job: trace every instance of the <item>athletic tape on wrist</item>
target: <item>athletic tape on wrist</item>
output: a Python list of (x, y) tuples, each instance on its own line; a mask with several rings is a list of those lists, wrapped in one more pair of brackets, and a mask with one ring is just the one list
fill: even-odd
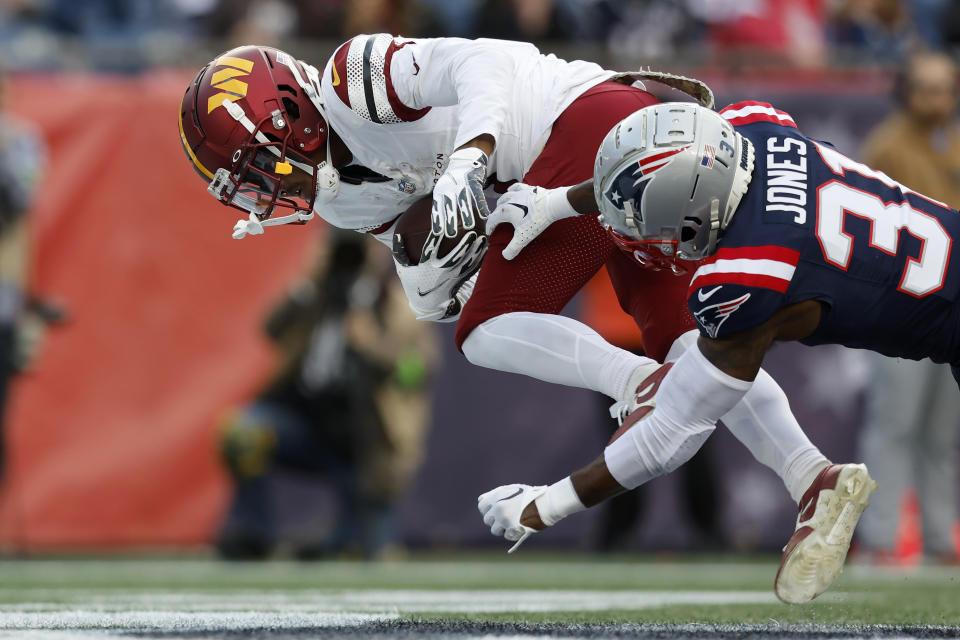
[(568, 476), (562, 480), (550, 485), (542, 495), (538, 497), (535, 501), (541, 520), (546, 526), (551, 526), (560, 520), (572, 514), (586, 509), (575, 490), (571, 478)]

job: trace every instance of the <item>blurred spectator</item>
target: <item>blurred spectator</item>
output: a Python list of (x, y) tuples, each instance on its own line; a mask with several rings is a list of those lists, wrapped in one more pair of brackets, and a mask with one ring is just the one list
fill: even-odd
[(30, 126), (13, 118), (7, 110), (5, 74), (0, 70), (0, 474), (2, 474), (4, 457), (2, 422), (11, 377), (16, 373), (28, 368), (39, 346), (47, 320), (56, 314), (43, 302), (27, 300), (30, 264), (30, 242), (28, 212), (32, 204), (38, 178), (44, 162), (45, 147), (38, 133)]
[(956, 68), (948, 56), (936, 53), (926, 53), (913, 56), (896, 76), (894, 84), (895, 111), (868, 136), (862, 154), (863, 160), (911, 188), (956, 207), (960, 205), (960, 132), (955, 119), (958, 102)]
[[(642, 2), (618, 0), (594, 3), (605, 9), (608, 15), (606, 26), (599, 22), (603, 14), (591, 16), (586, 21), (581, 17), (580, 23), (593, 29), (605, 27), (609, 30), (606, 36), (607, 46), (614, 56), (643, 60), (671, 56), (682, 50), (702, 44), (703, 29), (701, 24), (689, 10), (686, 3), (663, 0), (651, 0)], [(581, 26), (581, 33), (587, 27)]]
[(277, 376), (258, 399), (226, 422), (222, 443), (225, 461), (236, 482), (236, 493), (218, 539), (218, 549), (227, 558), (263, 557), (277, 543), (270, 478), (275, 470), (287, 469), (327, 478), (335, 488), (338, 503), (333, 530), (326, 540), (300, 548), (300, 557), (321, 557), (357, 550), (367, 559), (377, 558), (396, 537), (395, 506), (419, 465), (429, 417), (429, 402), (424, 388), (435, 352), (431, 325), (417, 322), (409, 312), (404, 294), (386, 269), (369, 258), (368, 237), (352, 232), (330, 231), (330, 251), (310, 280), (302, 284), (272, 312), (265, 329), (281, 350), (282, 362)]
[(423, 14), (422, 24), (425, 28), (427, 35), (441, 35), (457, 37), (476, 37), (479, 15), (485, 3), (485, 0), (419, 0)]
[(831, 7), (830, 25), (829, 29), (831, 44), (842, 51), (856, 55), (858, 59), (883, 62), (902, 62), (911, 51), (921, 46), (912, 21), (908, 3), (903, 0), (837, 0)]
[(411, 33), (411, 3), (406, 0), (349, 0), (346, 4), (342, 35), (348, 38), (360, 33), (372, 33), (385, 32), (395, 34), (406, 34)]
[(945, 34), (942, 24), (947, 8), (957, 4), (948, 0), (908, 0), (909, 15), (920, 40), (928, 49), (939, 49), (943, 47)]
[(414, 34), (433, 36), (487, 37), (531, 41), (535, 42), (550, 39), (601, 40), (613, 18), (613, 5), (621, 4), (621, 0), (413, 0), (410, 4), (419, 6), (419, 21), (412, 25)]
[(688, 0), (688, 5), (695, 16), (708, 25), (708, 38), (713, 48), (729, 62), (737, 64), (748, 61), (752, 64), (790, 64), (797, 67), (822, 67), (825, 63), (826, 46), (824, 33), (825, 27), (825, 15), (824, 0)]
[[(874, 354), (874, 377), (870, 391), (867, 423), (861, 437), (862, 456), (880, 486), (860, 523), (860, 538), (866, 558), (880, 562), (897, 562), (896, 546), (902, 500), (908, 487), (914, 484), (921, 507), (924, 550), (934, 560), (958, 562), (951, 530), (957, 520), (958, 448), (960, 441), (960, 402), (949, 366), (926, 361), (918, 362), (890, 359)], [(863, 154), (863, 161), (915, 190), (960, 208), (960, 131), (954, 118), (958, 102), (957, 69), (946, 55), (929, 53), (913, 56), (898, 77), (894, 94), (899, 108), (868, 137)]]
[(232, 0), (228, 2), (218, 2), (205, 14), (202, 24), (210, 36), (224, 38), (229, 46), (238, 46), (242, 44), (254, 43), (271, 46), (279, 46), (282, 40), (294, 34), (299, 22), (298, 10), (290, 0)]
[(944, 0), (945, 6), (940, 13), (938, 23), (940, 34), (944, 44), (949, 48), (955, 50), (960, 44), (960, 3), (952, 0)]

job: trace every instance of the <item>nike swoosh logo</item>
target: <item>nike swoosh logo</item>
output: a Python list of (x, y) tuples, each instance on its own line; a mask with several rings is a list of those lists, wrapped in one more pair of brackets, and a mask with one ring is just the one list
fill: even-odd
[(719, 290), (721, 289), (723, 285), (719, 285), (705, 294), (700, 290), (698, 290), (697, 294), (699, 302), (703, 302), (708, 299)]
[(430, 294), (439, 289), (442, 285), (442, 284), (434, 287), (424, 292), (418, 286), (417, 291), (417, 292), (420, 297), (424, 297)]
[(514, 203), (510, 202), (512, 203), (507, 203), (508, 205), (517, 207), (518, 208), (523, 211), (523, 215), (525, 218), (528, 213), (528, 208), (527, 206)]
[(332, 86), (335, 87), (339, 86), (341, 81), (337, 71), (336, 64), (331, 65), (332, 73)]
[(524, 489), (522, 488), (518, 488), (516, 492), (510, 495), (500, 499), (497, 502), (508, 500), (513, 498), (523, 493)]

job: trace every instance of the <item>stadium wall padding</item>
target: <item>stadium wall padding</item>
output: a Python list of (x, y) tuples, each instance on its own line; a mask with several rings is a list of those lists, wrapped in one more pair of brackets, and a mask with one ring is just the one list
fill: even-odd
[(132, 78), (52, 75), (15, 78), (8, 87), (14, 113), (40, 127), (50, 154), (31, 217), (35, 269), (32, 290), (61, 300), (69, 310), (69, 323), (50, 330), (34, 371), (17, 378), (6, 420), (7, 459), (4, 489), (0, 501), (0, 541), (18, 550), (64, 547), (194, 544), (208, 539), (224, 507), (228, 485), (217, 464), (215, 432), (220, 411), (256, 390), (271, 366), (271, 351), (258, 332), (262, 313), (304, 266), (308, 248), (322, 224), (270, 230), (262, 236), (233, 241), (230, 230), (241, 212), (217, 204), (185, 160), (177, 132), (177, 109), (190, 75), (166, 72)]

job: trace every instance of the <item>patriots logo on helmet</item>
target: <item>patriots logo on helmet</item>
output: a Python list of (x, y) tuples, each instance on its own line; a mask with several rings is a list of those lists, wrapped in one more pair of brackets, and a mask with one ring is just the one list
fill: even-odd
[(642, 210), (640, 205), (643, 194), (649, 184), (653, 173), (669, 163), (672, 157), (688, 148), (688, 146), (673, 149), (643, 157), (638, 162), (629, 164), (615, 176), (604, 196), (608, 200), (619, 209), (624, 209), (624, 199), (631, 203), (636, 222), (642, 222)]
[(693, 314), (699, 326), (712, 338), (716, 338), (719, 330), (723, 323), (747, 301), (751, 296), (750, 292), (732, 300), (704, 307)]
[(643, 193), (649, 183), (649, 176), (644, 176), (641, 168), (637, 165), (631, 164), (622, 170), (611, 182), (610, 186), (603, 196), (620, 210), (625, 209), (623, 202), (625, 198), (631, 201), (636, 217), (642, 222), (642, 216), (639, 204), (642, 198)]

